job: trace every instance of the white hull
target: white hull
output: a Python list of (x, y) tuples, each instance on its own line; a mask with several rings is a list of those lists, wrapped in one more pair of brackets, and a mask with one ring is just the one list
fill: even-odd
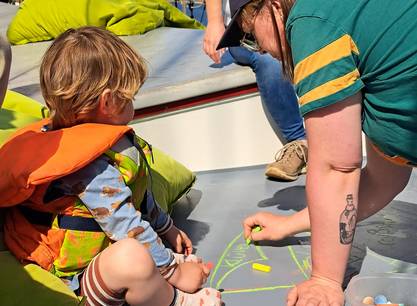
[(273, 160), (274, 154), (282, 145), (266, 118), (259, 95), (255, 93), (226, 100), (220, 100), (200, 108), (191, 108), (161, 116), (151, 117), (133, 122), (131, 125), (138, 134), (155, 146), (159, 148), (194, 171), (200, 171), (249, 166), (269, 163)]

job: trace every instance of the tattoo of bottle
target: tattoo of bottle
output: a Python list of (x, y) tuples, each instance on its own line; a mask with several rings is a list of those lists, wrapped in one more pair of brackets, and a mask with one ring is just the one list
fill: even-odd
[(356, 224), (357, 216), (357, 210), (353, 203), (353, 198), (352, 194), (348, 194), (346, 198), (347, 203), (345, 208), (343, 212), (341, 213), (339, 226), (340, 230), (340, 242), (343, 244), (348, 244), (352, 243), (354, 236)]

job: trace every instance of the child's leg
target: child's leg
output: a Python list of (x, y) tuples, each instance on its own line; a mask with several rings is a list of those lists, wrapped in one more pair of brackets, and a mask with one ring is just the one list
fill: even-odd
[[(173, 302), (174, 294), (174, 289), (160, 274), (156, 268), (153, 260), (146, 248), (137, 241), (133, 239), (125, 239), (115, 243), (103, 251), (88, 267), (83, 277), (81, 286), (83, 295), (87, 296), (89, 301), (89, 305), (123, 305), (124, 300), (131, 305), (168, 306)], [(108, 300), (100, 303), (98, 300)]]
[(185, 293), (174, 289), (161, 275), (155, 266), (154, 262), (147, 249), (135, 239), (125, 239), (115, 243), (106, 249), (90, 263), (84, 274), (81, 283), (82, 294), (88, 297), (88, 301), (87, 305), (123, 305), (125, 301), (132, 306), (139, 305), (154, 306), (192, 306), (196, 305), (213, 306), (221, 306), (221, 300), (220, 294), (217, 290), (210, 288), (204, 288), (193, 294)]

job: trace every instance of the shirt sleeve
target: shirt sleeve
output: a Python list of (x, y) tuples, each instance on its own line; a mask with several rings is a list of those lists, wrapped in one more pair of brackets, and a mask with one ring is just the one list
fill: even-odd
[(287, 26), (287, 37), (290, 44), (294, 62), (294, 82), (297, 94), (299, 98), (300, 110), (303, 115), (319, 108), (325, 107), (342, 100), (358, 92), (364, 85), (360, 77), (360, 73), (358, 68), (359, 50), (356, 44), (350, 35), (339, 27), (328, 21), (318, 17), (309, 16), (307, 17), (301, 17), (291, 21)]
[(102, 156), (75, 173), (68, 176), (61, 180), (61, 186), (66, 186), (66, 190), (73, 191), (73, 195), (77, 195), (90, 211), (102, 229), (110, 239), (117, 241), (128, 237), (136, 239), (148, 248), (155, 262), (156, 266), (161, 267), (171, 265), (173, 260), (173, 255), (171, 250), (165, 247), (161, 240), (150, 224), (143, 217), (142, 213), (135, 208), (131, 201), (131, 191), (125, 184), (120, 172), (110, 164), (107, 157)]
[(154, 230), (159, 234), (157, 235), (163, 235), (167, 233), (171, 228), (173, 226), (173, 222), (170, 216), (165, 212), (162, 209), (159, 205), (156, 200), (150, 192), (146, 192), (146, 201), (143, 202), (141, 206), (141, 210), (143, 218), (149, 222)]

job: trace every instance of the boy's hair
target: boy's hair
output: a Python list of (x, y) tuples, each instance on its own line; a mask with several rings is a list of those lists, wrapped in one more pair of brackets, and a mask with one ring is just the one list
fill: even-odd
[(58, 36), (46, 52), (43, 58), (40, 69), (40, 83), (43, 96), (47, 105), (51, 112), (52, 128), (57, 129), (71, 126), (88, 121), (89, 117), (96, 111), (100, 96), (107, 87), (111, 90), (114, 101), (121, 104), (116, 107), (122, 110), (126, 102), (131, 101), (146, 79), (147, 71), (144, 59), (122, 40), (118, 37), (106, 30), (95, 27), (83, 27), (76, 29), (70, 29)]

